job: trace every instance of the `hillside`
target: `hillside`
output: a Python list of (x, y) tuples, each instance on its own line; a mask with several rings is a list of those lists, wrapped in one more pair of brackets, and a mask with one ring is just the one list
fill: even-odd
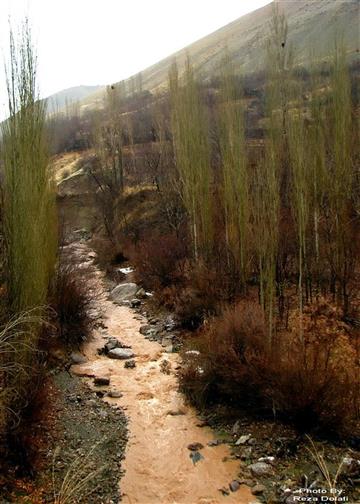
[(59, 110), (63, 109), (66, 105), (66, 103), (73, 103), (81, 101), (87, 98), (88, 96), (100, 91), (103, 89), (103, 86), (92, 86), (80, 85), (63, 90), (50, 96), (46, 98), (48, 105), (48, 109), (50, 113)]
[[(175, 58), (181, 65), (189, 53), (193, 62), (206, 78), (215, 73), (223, 54), (226, 45), (244, 72), (250, 72), (259, 70), (263, 67), (265, 60), (265, 35), (268, 30), (268, 25), (272, 10), (272, 3), (268, 5), (239, 18), (233, 22), (146, 69), (142, 73), (142, 85), (144, 90), (153, 91), (166, 85), (169, 67)], [(318, 56), (324, 56), (331, 51), (336, 31), (340, 34), (344, 33), (345, 39), (351, 59), (355, 58), (359, 49), (359, 0), (306, 0), (296, 1), (280, 0), (288, 19), (289, 31), (289, 38), (296, 49), (296, 63), (305, 63), (313, 48)], [(84, 107), (90, 107), (98, 103), (102, 94), (101, 90), (82, 101)]]

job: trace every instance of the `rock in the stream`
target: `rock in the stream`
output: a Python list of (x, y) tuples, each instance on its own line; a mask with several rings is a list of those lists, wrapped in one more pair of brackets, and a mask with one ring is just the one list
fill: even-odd
[(204, 459), (203, 455), (198, 451), (191, 451), (190, 456), (191, 459), (194, 465), (196, 465), (197, 462)]
[(174, 416), (182, 416), (186, 414), (184, 410), (180, 409), (176, 410), (169, 410), (167, 413), (167, 415)]
[(115, 349), (111, 349), (108, 353), (108, 357), (114, 359), (124, 360), (133, 358), (135, 355), (133, 351), (131, 349), (127, 348), (113, 348)]
[(261, 484), (256, 484), (251, 490), (252, 494), (255, 495), (260, 495), (265, 492), (266, 488), (265, 486)]
[(120, 398), (124, 395), (119, 391), (115, 390), (112, 390), (108, 392), (107, 396), (113, 398)]
[(195, 442), (190, 444), (186, 447), (191, 451), (197, 451), (204, 448), (204, 446), (199, 442)]
[(139, 299), (135, 298), (130, 301), (130, 306), (133, 308), (139, 307), (141, 305), (141, 301)]
[(142, 288), (140, 288), (136, 293), (136, 297), (139, 298), (143, 299), (147, 297), (146, 295), (146, 291)]
[(125, 284), (120, 284), (115, 287), (111, 292), (110, 294), (110, 298), (113, 302), (117, 304), (121, 304), (125, 301), (131, 301), (134, 297), (138, 289), (138, 286), (134, 283), (123, 283)]
[(206, 444), (210, 447), (218, 446), (219, 445), (223, 443), (224, 442), (220, 439), (217, 439), (215, 440), (210, 441)]
[(229, 485), (230, 490), (233, 492), (237, 491), (240, 487), (240, 484), (238, 480), (233, 480)]
[(129, 360), (125, 362), (124, 366), (125, 368), (129, 368), (131, 369), (136, 367), (136, 363), (135, 360)]
[(95, 377), (94, 380), (94, 385), (99, 386), (106, 386), (110, 384), (110, 378), (104, 377)]
[(74, 364), (82, 364), (87, 362), (87, 358), (83, 355), (77, 352), (72, 352), (70, 355), (70, 359), (73, 365)]
[(256, 463), (249, 465), (248, 468), (251, 472), (252, 475), (256, 477), (265, 476), (271, 474), (272, 470), (272, 466), (264, 462), (256, 462)]
[(148, 325), (145, 325), (141, 326), (139, 330), (140, 334), (145, 335), (147, 335), (148, 331), (151, 330), (151, 326), (147, 324)]
[(98, 352), (101, 356), (103, 354), (108, 355), (110, 351), (117, 348), (125, 349), (129, 349), (132, 348), (128, 345), (123, 344), (123, 343), (116, 338), (112, 337), (109, 337), (103, 348), (99, 349)]

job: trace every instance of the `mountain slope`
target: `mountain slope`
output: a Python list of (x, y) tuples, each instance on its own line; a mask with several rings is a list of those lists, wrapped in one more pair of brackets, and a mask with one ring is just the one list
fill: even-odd
[[(168, 69), (174, 58), (181, 64), (189, 53), (193, 62), (203, 73), (205, 77), (212, 73), (220, 63), (226, 45), (244, 72), (259, 70), (265, 63), (265, 43), (269, 20), (272, 12), (272, 4), (266, 6), (246, 15), (173, 55), (172, 55), (142, 72), (142, 82), (145, 89), (152, 90), (166, 83)], [(294, 44), (297, 62), (304, 62), (308, 57), (313, 47), (318, 55), (326, 55), (332, 48), (334, 41), (336, 29), (345, 34), (345, 41), (353, 54), (359, 46), (359, 0), (304, 0), (302, 1), (279, 1), (287, 16), (289, 28), (289, 39)]]
[(48, 106), (48, 110), (50, 113), (55, 112), (62, 109), (68, 104), (79, 102), (87, 98), (88, 96), (100, 91), (103, 89), (103, 86), (90, 86), (80, 85), (63, 90), (50, 96), (46, 98)]
[[(167, 85), (168, 70), (174, 59), (182, 66), (188, 53), (193, 63), (206, 78), (214, 74), (221, 61), (225, 47), (228, 47), (236, 62), (244, 73), (255, 71), (260, 69), (264, 66), (266, 54), (265, 47), (266, 39), (269, 29), (269, 22), (272, 12), (272, 3), (269, 4), (240, 18), (211, 34), (195, 42), (189, 46), (144, 70), (141, 74), (142, 78), (142, 86), (144, 90), (154, 91)], [(289, 28), (289, 40), (294, 44), (296, 63), (306, 63), (313, 49), (318, 56), (325, 56), (332, 50), (336, 32), (343, 35), (349, 51), (349, 58), (358, 57), (359, 47), (359, 27), (360, 15), (359, 0), (277, 0), (287, 17)], [(104, 92), (100, 91), (90, 96), (82, 102), (84, 108), (98, 107)]]

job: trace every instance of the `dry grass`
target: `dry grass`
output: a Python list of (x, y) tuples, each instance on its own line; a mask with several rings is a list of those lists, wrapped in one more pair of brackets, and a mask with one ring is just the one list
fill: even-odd
[(55, 449), (53, 461), (53, 473), (52, 471), (54, 504), (72, 504), (84, 499), (94, 492), (97, 488), (92, 484), (92, 480), (101, 474), (106, 469), (106, 465), (94, 470), (91, 467), (91, 457), (93, 453), (103, 441), (103, 440), (98, 441), (85, 456), (75, 458), (69, 467), (62, 481), (59, 489), (57, 489), (57, 484), (55, 480), (55, 468), (56, 458), (60, 451)]
[(38, 327), (45, 324), (44, 314), (44, 310), (39, 308), (34, 308), (11, 318), (0, 330), (0, 435), (6, 434), (8, 426), (16, 426), (19, 422), (19, 417), (21, 409), (27, 404), (29, 398), (26, 389), (32, 370), (31, 366), (33, 358), (37, 351), (36, 347), (34, 346), (32, 332), (34, 327)]

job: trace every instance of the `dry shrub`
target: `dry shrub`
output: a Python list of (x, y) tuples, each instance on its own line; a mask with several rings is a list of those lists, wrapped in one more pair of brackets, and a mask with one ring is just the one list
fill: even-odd
[[(270, 414), (275, 413), (279, 418), (292, 423), (302, 430), (318, 429), (325, 433), (341, 433), (352, 428), (358, 416), (360, 404), (359, 357), (354, 335), (350, 338), (347, 325), (341, 321), (341, 313), (329, 303), (322, 300), (306, 309), (302, 317), (302, 338), (299, 331), (300, 313), (293, 312), (290, 323), (293, 330), (280, 335), (277, 349), (270, 353), (266, 345), (266, 332), (262, 310), (252, 302), (244, 301), (227, 310), (195, 338), (191, 340), (184, 352), (184, 366), (181, 376), (181, 387), (198, 407), (213, 402), (231, 402), (240, 408), (256, 409), (265, 407)], [(188, 348), (198, 350), (199, 354), (187, 353)]]
[[(248, 301), (243, 301), (234, 306), (226, 309), (221, 316), (205, 327), (196, 338), (192, 338), (183, 353), (184, 365), (180, 379), (181, 387), (197, 406), (203, 406), (208, 403), (226, 401), (230, 401), (240, 406), (250, 401), (254, 403), (258, 395), (257, 375), (254, 363), (264, 351), (265, 327), (263, 312), (258, 304)], [(199, 355), (192, 351), (198, 351)]]
[(185, 236), (178, 236), (174, 233), (164, 234), (158, 232), (154, 234), (144, 236), (142, 240), (133, 249), (131, 256), (132, 262), (135, 267), (137, 276), (146, 289), (159, 291), (174, 284), (178, 284), (182, 277), (181, 270), (181, 263), (187, 256), (188, 248), (187, 244), (188, 242)]
[(94, 321), (89, 312), (92, 305), (93, 299), (89, 292), (89, 287), (84, 277), (84, 271), (81, 272), (73, 266), (67, 264), (59, 266), (55, 289), (55, 297), (53, 302), (53, 306), (57, 314), (57, 320), (60, 340), (70, 346), (78, 346), (89, 337), (93, 327)]
[(196, 262), (187, 261), (182, 264), (183, 268), (181, 272), (184, 288), (175, 292), (173, 308), (181, 323), (184, 328), (192, 330), (196, 329), (209, 317), (218, 313), (220, 305), (233, 299), (236, 292), (237, 279), (235, 266), (222, 254), (221, 257), (214, 254), (211, 263), (200, 260)]
[[(349, 335), (349, 328), (341, 319), (342, 311), (323, 299), (307, 308), (301, 318), (299, 312), (294, 312), (289, 320), (292, 331), (283, 335), (281, 345), (281, 351), (268, 360), (265, 367), (262, 371), (268, 379), (263, 384), (264, 394), (271, 399), (273, 406), (283, 416), (294, 422), (300, 428), (306, 430), (316, 427), (333, 432), (349, 428), (359, 412), (360, 400), (360, 368), (355, 342), (358, 337)], [(303, 335), (299, 330), (302, 318)]]

